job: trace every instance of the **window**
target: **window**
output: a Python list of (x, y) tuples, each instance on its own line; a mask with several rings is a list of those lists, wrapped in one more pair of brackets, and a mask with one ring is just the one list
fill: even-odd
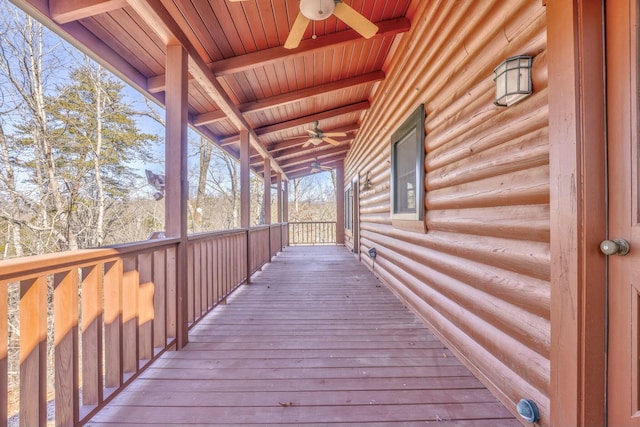
[(425, 112), (422, 104), (398, 129), (392, 136), (391, 162), (392, 166), (391, 175), (391, 199), (392, 219), (402, 221), (422, 221), (423, 216), (424, 186), (424, 141), (425, 137), (424, 126)]
[(344, 220), (344, 226), (346, 230), (353, 230), (353, 190), (350, 185), (345, 191), (344, 196), (344, 207), (345, 211)]

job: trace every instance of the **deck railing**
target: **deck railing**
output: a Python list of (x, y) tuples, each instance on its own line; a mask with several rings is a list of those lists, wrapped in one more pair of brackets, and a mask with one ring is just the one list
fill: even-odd
[(324, 221), (310, 221), (308, 222), (290, 222), (288, 229), (288, 237), (290, 241), (290, 245), (315, 245), (336, 244), (336, 222)]
[[(161, 239), (112, 247), (51, 254), (0, 261), (0, 426), (7, 425), (18, 407), (20, 426), (45, 425), (54, 407), (56, 425), (80, 425), (125, 387), (142, 370), (167, 349), (175, 348), (177, 329), (182, 320), (177, 318), (177, 255), (179, 239)], [(288, 244), (285, 223), (246, 230), (235, 230), (189, 236), (187, 251), (187, 322), (192, 326), (218, 304), (225, 302), (228, 295), (270, 259), (272, 254)], [(12, 308), (19, 308), (13, 319), (9, 319), (10, 299)]]

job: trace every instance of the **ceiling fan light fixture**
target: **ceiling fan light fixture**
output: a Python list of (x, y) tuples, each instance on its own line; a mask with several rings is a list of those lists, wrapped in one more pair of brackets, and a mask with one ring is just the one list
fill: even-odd
[(320, 145), (318, 144), (322, 143), (323, 139), (319, 137), (311, 137), (310, 139), (311, 143), (315, 145)]
[(334, 0), (300, 0), (300, 12), (307, 18), (311, 20), (318, 21), (324, 20), (330, 17), (333, 13), (335, 8), (335, 4)]

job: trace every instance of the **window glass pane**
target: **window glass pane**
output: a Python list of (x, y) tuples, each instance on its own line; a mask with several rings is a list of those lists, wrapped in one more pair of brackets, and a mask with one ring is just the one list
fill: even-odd
[(394, 190), (396, 195), (395, 208), (396, 213), (416, 213), (416, 160), (417, 144), (416, 131), (414, 129), (401, 139), (395, 146), (396, 174), (395, 181), (396, 185)]
[(344, 199), (345, 213), (345, 229), (350, 230), (353, 228), (353, 192), (352, 188), (345, 191)]

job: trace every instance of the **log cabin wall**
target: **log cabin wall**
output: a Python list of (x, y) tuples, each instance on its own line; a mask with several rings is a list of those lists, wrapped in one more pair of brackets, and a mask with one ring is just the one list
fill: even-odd
[[(411, 9), (412, 30), (399, 41), (394, 57), (386, 66), (387, 79), (378, 87), (362, 127), (346, 161), (346, 184), (359, 175), (361, 260), (373, 267), (366, 250), (374, 246), (378, 252), (374, 271), (455, 351), (513, 412), (520, 397), (532, 398), (539, 406), (543, 425), (549, 425), (550, 331), (550, 269), (549, 156), (545, 8), (540, 0), (415, 1)], [(425, 212), (426, 233), (413, 232), (393, 227), (390, 215), (390, 136), (422, 102), (426, 109), (425, 133)], [(532, 96), (506, 109), (494, 105), (493, 69), (507, 57), (522, 54), (534, 56)], [(368, 173), (371, 186), (362, 186)]]

